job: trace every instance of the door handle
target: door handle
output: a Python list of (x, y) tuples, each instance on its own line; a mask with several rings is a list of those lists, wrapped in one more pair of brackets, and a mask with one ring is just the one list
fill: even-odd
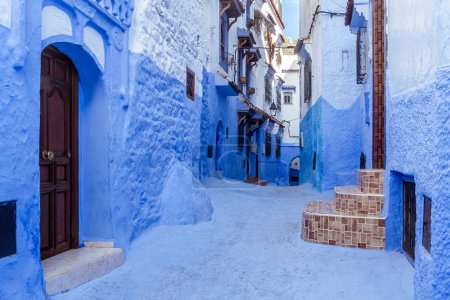
[(66, 154), (66, 156), (69, 160), (71, 157), (71, 152), (69, 149)]
[(54, 153), (51, 151), (44, 150), (42, 153), (42, 157), (47, 160), (52, 161), (54, 158)]

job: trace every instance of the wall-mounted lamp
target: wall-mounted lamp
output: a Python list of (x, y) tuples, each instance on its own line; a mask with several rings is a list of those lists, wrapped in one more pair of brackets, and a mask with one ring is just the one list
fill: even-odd
[(277, 112), (277, 107), (273, 101), (272, 104), (271, 104), (269, 109), (270, 111), (271, 116), (274, 117), (276, 116)]

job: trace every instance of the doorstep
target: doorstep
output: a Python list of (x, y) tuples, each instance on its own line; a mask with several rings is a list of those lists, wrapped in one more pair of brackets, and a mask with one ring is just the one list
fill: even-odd
[(103, 248), (83, 247), (85, 248), (74, 249), (42, 261), (42, 265), (43, 269), (47, 295), (54, 295), (71, 289), (79, 285), (100, 277), (121, 266), (124, 262), (124, 254), (122, 249), (118, 248)]

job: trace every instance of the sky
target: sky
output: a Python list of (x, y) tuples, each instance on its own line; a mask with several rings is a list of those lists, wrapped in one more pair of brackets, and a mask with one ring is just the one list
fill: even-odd
[(285, 31), (284, 29), (284, 34), (292, 38), (297, 39), (299, 36), (299, 4), (300, 0), (282, 0), (283, 6), (283, 19), (286, 26)]

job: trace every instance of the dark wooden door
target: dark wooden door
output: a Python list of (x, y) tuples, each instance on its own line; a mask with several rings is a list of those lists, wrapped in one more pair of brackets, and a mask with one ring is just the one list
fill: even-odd
[(41, 105), (40, 128), (40, 216), (41, 258), (45, 259), (76, 247), (78, 243), (78, 225), (77, 160), (77, 93), (78, 78), (74, 67), (69, 59), (55, 48), (49, 47), (43, 51), (41, 58), (41, 82), (40, 97)]
[(403, 227), (403, 249), (414, 262), (415, 258), (415, 235), (416, 213), (416, 205), (415, 184), (414, 182), (404, 181), (403, 186), (403, 207), (404, 205), (403, 214), (404, 218)]

